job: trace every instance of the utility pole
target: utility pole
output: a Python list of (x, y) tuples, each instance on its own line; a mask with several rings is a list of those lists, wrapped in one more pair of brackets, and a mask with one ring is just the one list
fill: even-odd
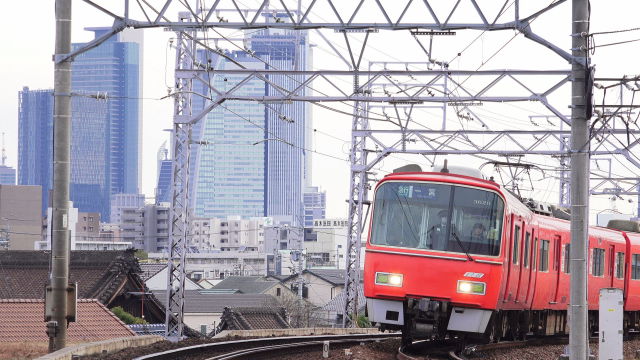
[(571, 205), (571, 245), (570, 254), (571, 258), (570, 303), (570, 338), (569, 347), (571, 360), (586, 360), (588, 356), (588, 341), (589, 337), (588, 322), (587, 292), (588, 226), (589, 185), (589, 131), (590, 103), (587, 96), (591, 93), (591, 88), (586, 88), (591, 85), (588, 54), (588, 45), (589, 17), (588, 0), (572, 0), (572, 58), (571, 140), (570, 149), (571, 185), (570, 201)]
[(56, 33), (54, 63), (54, 89), (53, 180), (52, 239), (50, 286), (51, 300), (51, 319), (47, 324), (47, 331), (50, 340), (49, 345), (50, 352), (66, 347), (67, 327), (67, 300), (69, 269), (69, 243), (68, 220), (70, 169), (71, 104), (71, 58), (61, 59), (71, 52), (71, 0), (55, 0)]

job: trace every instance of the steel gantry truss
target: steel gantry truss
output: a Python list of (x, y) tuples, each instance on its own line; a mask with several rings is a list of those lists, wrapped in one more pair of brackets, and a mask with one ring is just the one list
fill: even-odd
[[(87, 4), (113, 18), (112, 31), (63, 57), (68, 59), (97, 46), (111, 36), (128, 27), (139, 29), (161, 27), (177, 32), (175, 86), (171, 93), (175, 100), (173, 142), (174, 157), (167, 312), (167, 335), (179, 338), (183, 334), (184, 281), (189, 212), (189, 159), (192, 127), (209, 112), (229, 100), (257, 102), (272, 109), (271, 104), (305, 101), (324, 107), (345, 104), (353, 109), (350, 161), (349, 226), (345, 287), (344, 326), (354, 326), (358, 310), (358, 299), (361, 240), (365, 220), (364, 207), (368, 200), (372, 168), (391, 153), (419, 154), (424, 156), (457, 155), (481, 155), (489, 159), (528, 155), (557, 156), (563, 169), (567, 168), (567, 140), (570, 134), (559, 125), (570, 126), (572, 120), (552, 104), (552, 96), (572, 80), (570, 70), (452, 70), (449, 63), (434, 60), (432, 45), (424, 46), (418, 36), (450, 35), (455, 31), (472, 29), (484, 31), (512, 30), (543, 46), (570, 63), (582, 63), (585, 59), (577, 58), (532, 31), (531, 24), (536, 18), (562, 4), (565, 0), (552, 1), (547, 7), (536, 1), (507, 0), (480, 4), (477, 0), (459, 0), (455, 2), (416, 0), (389, 3), (379, 0), (338, 1), (334, 0), (259, 0), (248, 6), (237, 0), (125, 0), (117, 5), (112, 1), (82, 0)], [(236, 69), (216, 69), (196, 61), (199, 49), (227, 57), (227, 52), (200, 36), (217, 29), (284, 29), (290, 31), (315, 31), (321, 40), (344, 63), (345, 69), (325, 70), (283, 70), (266, 63), (263, 70), (248, 69), (239, 64)], [(368, 70), (362, 70), (363, 55), (371, 35), (382, 30), (408, 31), (428, 60), (421, 68), (414, 63), (372, 62)], [(536, 102), (555, 124), (531, 130), (506, 126), (499, 129), (473, 106), (506, 102)], [(609, 116), (592, 128), (591, 156), (614, 156), (624, 158), (640, 169), (631, 152), (638, 146), (638, 130), (615, 126), (617, 117)], [(238, 90), (256, 79), (275, 90), (264, 96), (245, 96)], [(447, 123), (448, 112), (455, 117), (472, 119), (481, 128), (471, 129)], [(240, 74), (223, 89), (218, 88), (210, 81), (211, 75)], [(342, 34), (347, 52), (342, 51), (321, 31), (327, 29)], [(204, 110), (194, 114), (191, 107), (192, 96), (207, 98)], [(296, 85), (289, 87), (270, 81), (273, 75), (290, 76)], [(421, 107), (440, 109), (442, 121), (430, 115), (413, 112)], [(521, 16), (521, 3), (529, 4), (527, 16)], [(195, 94), (196, 84), (204, 86), (205, 94)], [(361, 48), (357, 50), (353, 37), (361, 36)], [(561, 176), (561, 186), (568, 188), (568, 179)], [(232, 46), (234, 40), (218, 34)], [(609, 176), (605, 181), (617, 182), (616, 177)], [(243, 50), (251, 56), (255, 56), (249, 48)], [(390, 109), (390, 117), (381, 106)]]

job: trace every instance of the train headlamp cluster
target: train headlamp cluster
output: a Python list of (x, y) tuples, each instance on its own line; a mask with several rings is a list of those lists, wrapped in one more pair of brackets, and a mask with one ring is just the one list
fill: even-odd
[(461, 280), (458, 280), (457, 285), (457, 292), (459, 293), (479, 295), (485, 295), (486, 291), (486, 284), (482, 282), (477, 282)]
[(375, 284), (380, 285), (399, 287), (402, 287), (403, 281), (403, 274), (399, 274), (382, 272), (376, 272), (375, 277)]

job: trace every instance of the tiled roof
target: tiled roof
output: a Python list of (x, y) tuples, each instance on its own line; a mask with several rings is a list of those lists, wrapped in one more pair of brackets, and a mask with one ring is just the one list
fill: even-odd
[(262, 307), (234, 307), (232, 308), (226, 307), (221, 317), (220, 324), (215, 332), (226, 330), (244, 330), (267, 329), (277, 329), (290, 328), (289, 324), (286, 320), (286, 312), (284, 308)]
[[(78, 282), (78, 298), (96, 298), (105, 304), (112, 297), (128, 274), (140, 272), (137, 262), (131, 251), (72, 251), (70, 265), (70, 283)], [(3, 281), (0, 291), (0, 299), (38, 299), (44, 297), (44, 288), (49, 276), (49, 264), (51, 255), (49, 251), (6, 251), (0, 253), (0, 277)]]
[[(141, 308), (139, 304), (141, 296), (135, 294), (144, 294), (144, 304), (145, 318), (149, 321), (165, 321), (164, 308), (152, 295), (148, 295), (148, 290), (139, 275), (140, 269), (133, 250), (124, 251), (71, 251), (70, 268), (70, 283), (78, 283), (78, 298), (95, 299), (107, 307), (121, 306), (127, 311), (137, 316)], [(50, 251), (0, 251), (0, 299), (42, 299), (49, 275)]]
[[(330, 283), (335, 286), (339, 286), (344, 285), (345, 277), (345, 269), (305, 269), (304, 273), (312, 274)], [(296, 277), (298, 275), (291, 275), (280, 280), (284, 282)], [(363, 271), (361, 271), (360, 275), (362, 280), (363, 275)]]
[(141, 279), (146, 282), (147, 280), (166, 268), (167, 264), (153, 263), (140, 263), (141, 272), (140, 275)]
[[(344, 308), (345, 296), (345, 292), (343, 289), (342, 291), (335, 296), (335, 297), (322, 307), (322, 310), (335, 312), (338, 314), (343, 314)], [(366, 298), (364, 297), (363, 286), (358, 286), (358, 306), (359, 310), (364, 310), (366, 303)]]
[(166, 326), (165, 324), (132, 324), (127, 326), (138, 335), (159, 335), (164, 336), (165, 332)]
[[(207, 291), (195, 290), (185, 290), (185, 302), (184, 313), (222, 313), (225, 307), (272, 307), (277, 306), (277, 301), (273, 296), (264, 294), (226, 294), (208, 293)], [(166, 300), (166, 291), (154, 291), (155, 296), (164, 304)]]
[(275, 285), (279, 283), (278, 281), (259, 276), (232, 276), (226, 278), (222, 281), (214, 286), (212, 289), (235, 289), (244, 294), (259, 294), (263, 293)]
[[(5, 299), (0, 301), (0, 342), (47, 342), (48, 338), (46, 334), (46, 324), (43, 319), (44, 309), (44, 300), (20, 299)], [(68, 343), (80, 343), (104, 340), (121, 337), (135, 336), (135, 333), (131, 330), (111, 312), (96, 299), (78, 300), (77, 307), (77, 322), (70, 323), (68, 330)]]

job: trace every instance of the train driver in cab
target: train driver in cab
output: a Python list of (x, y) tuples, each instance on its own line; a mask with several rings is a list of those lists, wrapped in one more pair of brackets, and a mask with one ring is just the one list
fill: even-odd
[(438, 212), (439, 223), (436, 224), (430, 234), (431, 242), (431, 248), (435, 250), (447, 250), (447, 238), (450, 227), (448, 223), (448, 211), (444, 209)]

